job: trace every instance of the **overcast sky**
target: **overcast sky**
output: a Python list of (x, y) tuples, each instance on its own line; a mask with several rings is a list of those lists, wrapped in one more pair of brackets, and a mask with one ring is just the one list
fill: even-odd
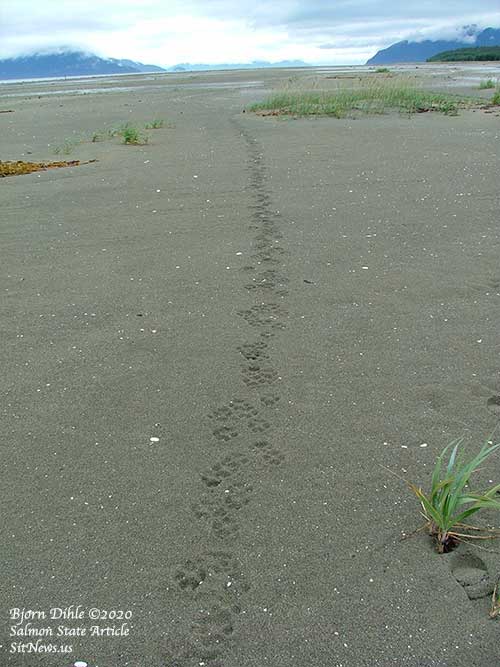
[(103, 56), (131, 59), (159, 65), (171, 65), (182, 62), (216, 63), (267, 60), (299, 59), (311, 63), (362, 64), (378, 50), (402, 39), (418, 39), (457, 36), (461, 26), (475, 23), (480, 27), (500, 27), (500, 0), (182, 0), (0, 0), (0, 57), (9, 57), (66, 45), (86, 49)]

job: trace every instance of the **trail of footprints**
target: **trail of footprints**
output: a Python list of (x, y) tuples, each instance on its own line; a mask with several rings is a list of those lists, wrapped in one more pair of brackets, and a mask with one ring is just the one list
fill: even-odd
[(280, 374), (272, 364), (270, 342), (286, 325), (288, 314), (283, 304), (288, 292), (288, 278), (284, 272), (287, 253), (280, 243), (284, 235), (279, 227), (279, 214), (273, 210), (270, 194), (266, 189), (266, 171), (258, 144), (244, 131), (238, 131), (246, 143), (249, 155), (249, 188), (254, 202), (250, 209), (251, 219), (250, 230), (255, 232), (252, 244), (251, 263), (242, 269), (244, 279), (242, 296), (248, 303), (236, 313), (249, 325), (253, 338), (237, 346), (235, 352), (241, 359), (241, 382), (249, 398), (234, 398), (224, 405), (214, 408), (208, 416), (212, 442), (219, 455), (200, 476), (201, 494), (192, 507), (193, 515), (200, 523), (200, 541), (213, 547), (186, 561), (178, 567), (174, 575), (174, 585), (188, 597), (196, 610), (193, 614), (190, 634), (182, 648), (168, 663), (168, 667), (224, 667), (224, 654), (236, 629), (241, 606), (240, 599), (249, 588), (235, 554), (244, 512), (254, 495), (254, 485), (265, 473), (284, 462), (284, 455), (273, 443), (273, 423), (280, 398)]
[[(271, 343), (286, 326), (288, 314), (284, 302), (289, 292), (289, 280), (285, 272), (287, 252), (281, 244), (283, 238), (279, 213), (273, 210), (270, 193), (266, 189), (266, 169), (258, 143), (245, 131), (238, 130), (248, 149), (249, 190), (252, 195), (250, 231), (255, 232), (252, 244), (251, 263), (242, 268), (244, 295), (254, 300), (236, 312), (246, 322), (254, 335), (252, 339), (241, 343), (234, 352), (242, 358), (241, 381), (251, 399), (234, 398), (227, 403), (214, 409), (208, 416), (212, 441), (220, 455), (200, 476), (201, 491), (199, 499), (192, 507), (194, 517), (201, 523), (200, 541), (211, 547), (179, 565), (174, 575), (174, 584), (184, 595), (189, 596), (193, 609), (190, 633), (177, 653), (167, 661), (167, 667), (224, 667), (224, 655), (236, 630), (244, 596), (251, 586), (246, 582), (235, 554), (244, 510), (253, 499), (255, 483), (266, 471), (284, 462), (284, 454), (272, 443), (274, 411), (280, 400), (280, 373), (272, 364)], [(491, 594), (495, 583), (482, 559), (467, 551), (449, 554), (451, 572), (471, 600), (478, 600)], [(500, 418), (500, 396), (494, 395), (487, 400), (487, 408)]]

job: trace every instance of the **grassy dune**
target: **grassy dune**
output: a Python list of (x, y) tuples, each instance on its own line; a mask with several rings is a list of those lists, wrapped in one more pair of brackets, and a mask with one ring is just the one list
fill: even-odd
[(449, 115), (456, 115), (459, 109), (473, 105), (477, 100), (450, 94), (429, 91), (415, 86), (414, 82), (398, 79), (376, 79), (360, 78), (357, 82), (339, 80), (335, 89), (319, 88), (323, 82), (318, 82), (312, 89), (306, 90), (295, 89), (288, 87), (253, 105), (250, 111), (259, 112), (273, 112), (280, 114), (301, 116), (316, 115), (325, 115), (340, 118), (361, 114), (381, 114), (391, 111), (410, 113), (429, 111), (435, 111)]

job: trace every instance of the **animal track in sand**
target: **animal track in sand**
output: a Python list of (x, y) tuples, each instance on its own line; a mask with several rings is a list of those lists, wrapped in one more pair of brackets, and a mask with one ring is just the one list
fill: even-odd
[(285, 329), (285, 324), (284, 319), (287, 313), (280, 305), (271, 303), (264, 303), (252, 306), (250, 309), (237, 311), (237, 314), (245, 319), (250, 326), (257, 327), (268, 327), (272, 329)]
[(260, 232), (254, 237), (257, 242), (265, 241), (266, 242), (273, 242), (284, 237), (278, 226), (272, 221), (263, 221), (257, 228)]
[[(225, 591), (227, 581), (232, 581), (235, 586), (235, 591), (248, 590), (249, 586), (244, 581), (240, 566), (238, 562), (230, 552), (223, 550), (215, 550), (202, 553), (196, 557), (188, 560), (181, 566), (177, 568), (174, 577), (177, 584), (183, 590), (189, 588), (196, 591), (200, 585), (205, 583), (213, 589), (218, 588), (221, 592)], [(193, 586), (184, 583), (187, 579), (197, 583)]]
[(273, 290), (277, 288), (281, 288), (280, 295), (285, 295), (289, 293), (284, 288), (289, 282), (287, 278), (274, 270), (271, 269), (261, 272), (252, 278), (252, 282), (245, 284), (245, 288), (248, 290), (262, 289), (267, 290)]
[(228, 442), (239, 435), (239, 431), (232, 427), (227, 425), (219, 426), (213, 430), (213, 434), (216, 438), (218, 440), (222, 442)]
[(257, 342), (243, 344), (237, 348), (244, 358), (250, 361), (255, 361), (268, 358), (267, 349), (267, 344), (262, 341), (255, 341)]
[(233, 617), (230, 611), (217, 602), (212, 602), (199, 611), (192, 625), (193, 640), (193, 644), (197, 652), (196, 656), (199, 660), (198, 665), (205, 665), (208, 667), (223, 667), (223, 662), (220, 656), (222, 647), (225, 641), (233, 634), (234, 630)]
[(237, 516), (240, 509), (249, 503), (253, 488), (247, 481), (235, 479), (213, 488), (202, 498), (201, 502), (193, 506), (193, 511), (196, 517), (207, 521), (214, 536), (219, 540), (230, 540), (238, 535), (240, 527), (240, 521)]
[(241, 454), (234, 453), (224, 457), (218, 462), (211, 466), (207, 472), (201, 474), (201, 478), (204, 484), (209, 488), (218, 487), (221, 483), (230, 478), (239, 475), (241, 471), (249, 462), (247, 457)]
[(263, 419), (255, 418), (248, 421), (248, 427), (252, 433), (264, 433), (270, 429), (271, 427), (270, 423)]
[(223, 406), (214, 410), (214, 411), (208, 416), (218, 422), (225, 422), (231, 420), (244, 419), (258, 414), (258, 410), (250, 403), (243, 399), (233, 399)]
[(451, 555), (450, 562), (451, 572), (457, 581), (464, 589), (469, 599), (473, 600), (482, 598), (491, 594), (494, 588), (494, 584), (489, 574), (485, 563), (476, 555), (468, 551), (460, 553), (456, 552)]
[(209, 418), (214, 420), (215, 424), (212, 433), (219, 442), (228, 442), (237, 437), (240, 433), (239, 423), (241, 419), (246, 420), (258, 414), (258, 409), (242, 399), (235, 399), (224, 406), (217, 408), (209, 414)]
[(255, 193), (254, 198), (257, 202), (257, 207), (268, 209), (271, 205), (271, 197), (267, 192), (260, 190), (259, 192)]
[(177, 586), (183, 590), (188, 589), (196, 591), (200, 585), (206, 582), (212, 586), (217, 583), (221, 584), (225, 580), (229, 579), (238, 580), (242, 578), (238, 563), (231, 553), (224, 551), (208, 551), (193, 559), (186, 560), (184, 564), (178, 567), (175, 572), (174, 578)]
[(266, 366), (256, 363), (254, 363), (242, 369), (243, 380), (249, 388), (259, 388), (266, 385), (268, 386), (276, 383), (279, 379), (278, 371), (270, 366)]
[(190, 591), (197, 608), (191, 624), (190, 634), (183, 647), (176, 656), (169, 656), (170, 663), (176, 666), (189, 667), (197, 667), (201, 664), (212, 667), (222, 667), (223, 663), (221, 657), (225, 642), (233, 635), (236, 619), (241, 610), (239, 597), (250, 588), (242, 574), (240, 565), (230, 552), (224, 551), (210, 551), (188, 561), (177, 569), (174, 578), (177, 586), (183, 591)]
[(495, 414), (500, 417), (500, 396), (493, 396), (488, 399), (487, 404), (488, 409)]
[(264, 406), (268, 407), (272, 407), (273, 406), (278, 402), (279, 402), (281, 397), (279, 395), (275, 394), (262, 394), (264, 395), (260, 396), (260, 400)]
[(179, 588), (183, 590), (187, 589), (196, 590), (205, 580), (207, 576), (207, 572), (204, 566), (197, 564), (191, 560), (187, 560), (184, 565), (178, 568), (175, 574), (175, 580)]
[[(238, 511), (250, 501), (252, 490), (252, 486), (247, 478), (247, 467), (249, 463), (248, 457), (239, 453), (234, 453), (224, 457), (218, 462), (211, 466), (207, 472), (201, 474), (201, 478), (207, 490), (198, 504), (193, 505), (193, 511), (196, 517), (207, 521), (213, 534), (217, 539), (224, 540), (234, 538), (238, 533), (240, 524), (237, 515)], [(253, 422), (255, 418), (252, 417), (248, 420)]]
[(278, 241), (270, 238), (266, 237), (254, 243), (254, 247), (258, 250), (275, 249), (281, 251), (285, 250), (281, 246), (277, 246)]
[(273, 264), (280, 264), (280, 258), (286, 251), (282, 248), (278, 246), (273, 246), (267, 248), (251, 254), (251, 257), (255, 259), (260, 263)]
[(253, 243), (264, 241), (273, 243), (283, 238), (283, 233), (278, 222), (277, 216), (267, 208), (257, 206), (253, 208), (251, 215), (251, 222), (248, 228), (256, 232)]
[(279, 450), (266, 440), (261, 440), (253, 443), (252, 448), (253, 453), (256, 454), (264, 465), (279, 465), (284, 461), (285, 457)]

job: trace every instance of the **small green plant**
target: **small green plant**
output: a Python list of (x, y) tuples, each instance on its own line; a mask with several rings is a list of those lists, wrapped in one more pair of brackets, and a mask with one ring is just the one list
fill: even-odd
[(491, 102), (493, 105), (500, 106), (500, 89), (498, 90), (497, 90), (491, 100)]
[(148, 143), (148, 138), (140, 133), (138, 129), (128, 124), (121, 127), (118, 133), (122, 136), (123, 144), (136, 145), (140, 145)]
[(444, 99), (440, 105), (440, 112), (445, 115), (452, 116), (458, 116), (458, 107), (457, 103), (453, 100), (449, 100)]
[(94, 132), (91, 136), (91, 142), (94, 143), (100, 142), (105, 140), (105, 137), (103, 133), (101, 132)]
[(376, 73), (390, 73), (390, 69), (386, 67), (380, 67), (375, 70)]
[(159, 129), (164, 127), (165, 123), (163, 119), (156, 119), (152, 121), (147, 123), (146, 122), (145, 129)]
[(495, 84), (493, 80), (492, 79), (488, 79), (480, 82), (479, 87), (479, 89), (491, 89), (495, 88)]
[[(432, 475), (430, 492), (426, 493), (419, 487), (410, 482), (409, 487), (420, 501), (425, 522), (424, 526), (435, 540), (439, 554), (454, 548), (461, 539), (467, 538), (486, 539), (499, 536), (498, 534), (463, 523), (470, 517), (485, 508), (500, 509), (500, 500), (494, 496), (500, 491), (500, 483), (481, 493), (472, 492), (469, 488), (469, 482), (471, 477), (492, 453), (500, 447), (500, 443), (496, 444), (485, 443), (478, 454), (468, 462), (461, 462), (458, 449), (463, 441), (459, 440), (447, 446), (438, 458)], [(443, 466), (445, 455), (451, 450), (447, 464)]]

